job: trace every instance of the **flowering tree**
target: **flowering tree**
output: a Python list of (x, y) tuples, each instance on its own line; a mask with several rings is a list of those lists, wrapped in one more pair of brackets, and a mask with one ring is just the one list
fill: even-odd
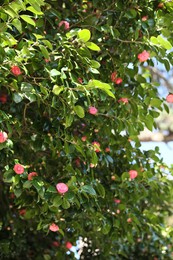
[[(167, 102), (172, 102), (172, 95), (164, 99), (159, 99), (157, 91), (157, 83), (153, 83), (147, 66), (154, 66), (153, 58), (163, 63), (168, 71), (173, 61), (171, 52), (173, 40), (172, 24), (173, 12), (173, 3), (165, 0), (161, 2), (144, 0), (140, 1), (103, 0), (83, 1), (5, 0), (0, 9), (1, 20), (0, 71), (0, 147), (1, 151), (0, 162), (0, 200), (1, 204), (0, 219), (0, 256), (4, 259), (73, 259), (76, 242), (79, 238), (83, 243), (81, 259), (158, 259), (171, 259), (172, 249), (170, 245), (172, 229), (167, 227), (164, 222), (165, 217), (171, 214), (170, 199), (172, 183), (164, 176), (165, 166), (158, 156), (158, 149), (144, 152), (140, 151), (139, 133), (146, 127), (151, 131), (155, 125), (154, 118), (159, 117), (159, 111), (164, 109), (168, 111)], [(66, 255), (68, 250), (70, 255)]]

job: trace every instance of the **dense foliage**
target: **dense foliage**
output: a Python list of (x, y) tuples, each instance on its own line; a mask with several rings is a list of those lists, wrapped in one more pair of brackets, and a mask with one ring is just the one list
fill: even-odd
[[(145, 126), (152, 131), (155, 119), (163, 109), (169, 110), (165, 100), (158, 97), (157, 82), (153, 83), (148, 68), (158, 61), (164, 64), (168, 71), (173, 63), (172, 47), (173, 41), (172, 21), (173, 17), (173, 1), (131, 0), (94, 0), (89, 2), (80, 0), (73, 1), (29, 0), (5, 0), (0, 7), (0, 145), (1, 152), (0, 159), (0, 259), (74, 259), (75, 243), (80, 238), (84, 243), (81, 259), (171, 259), (172, 248), (171, 243), (172, 229), (164, 224), (165, 217), (171, 214), (170, 199), (172, 183), (164, 176), (165, 168), (157, 148), (153, 151), (141, 151), (138, 136)], [(65, 254), (69, 250), (70, 255)]]

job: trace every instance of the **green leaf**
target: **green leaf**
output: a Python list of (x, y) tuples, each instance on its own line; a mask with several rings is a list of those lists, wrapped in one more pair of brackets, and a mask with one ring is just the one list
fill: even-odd
[(159, 43), (158, 39), (156, 37), (152, 36), (150, 39), (150, 42), (154, 44), (158, 45)]
[(52, 92), (56, 95), (59, 95), (64, 89), (64, 87), (62, 86), (54, 85)]
[(54, 197), (53, 202), (53, 206), (55, 207), (59, 207), (62, 203), (62, 197), (61, 196), (57, 194), (57, 195), (58, 196)]
[(11, 22), (13, 26), (15, 26), (17, 30), (21, 33), (22, 33), (22, 25), (19, 19), (13, 19), (13, 21)]
[(88, 85), (86, 86), (92, 89), (94, 88), (92, 87), (98, 88), (102, 90), (108, 94), (110, 96), (114, 98), (115, 98), (114, 94), (109, 90), (111, 90), (111, 86), (109, 84), (101, 82), (102, 81), (94, 80), (90, 80)]
[(49, 59), (49, 53), (45, 47), (46, 46), (40, 45), (39, 46), (39, 47), (43, 55), (46, 59)]
[(85, 114), (83, 107), (82, 107), (78, 105), (76, 106), (74, 106), (74, 110), (77, 115), (78, 115), (78, 117), (82, 118), (86, 115)]
[(98, 182), (96, 187), (101, 197), (104, 198), (105, 196), (105, 190), (102, 184), (99, 183)]
[(100, 51), (100, 47), (94, 43), (92, 42), (87, 42), (86, 45), (88, 48), (94, 51)]
[(96, 192), (92, 186), (90, 185), (85, 185), (81, 187), (81, 191), (82, 191), (91, 195), (96, 196)]
[(50, 76), (53, 77), (60, 75), (61, 75), (61, 72), (57, 71), (59, 70), (53, 69), (50, 71)]
[(24, 182), (23, 187), (24, 188), (29, 189), (32, 185), (32, 181), (31, 181), (27, 180), (29, 181)]
[(87, 29), (82, 29), (84, 30), (80, 30), (78, 33), (78, 38), (84, 42), (88, 42), (90, 40), (91, 36), (91, 34), (89, 30)]
[(150, 105), (154, 107), (160, 108), (161, 104), (162, 106), (162, 101), (158, 98), (154, 98), (150, 101)]
[(66, 209), (70, 208), (70, 205), (69, 201), (64, 198), (63, 199), (62, 206), (65, 210)]
[(147, 128), (151, 131), (153, 130), (153, 126), (154, 120), (152, 116), (151, 115), (147, 115), (145, 119), (145, 124)]
[(172, 47), (171, 43), (160, 35), (157, 37), (157, 38), (159, 42), (162, 47), (168, 50), (172, 49)]
[(16, 103), (20, 103), (22, 101), (23, 97), (20, 93), (14, 93), (13, 96), (13, 101)]
[[(27, 10), (37, 15), (42, 15), (43, 13), (40, 8), (37, 8), (37, 10), (32, 6), (31, 6), (27, 8)], [(35, 7), (36, 7), (36, 6), (35, 5)]]
[(91, 62), (91, 67), (97, 69), (100, 67), (100, 63), (94, 60), (89, 61)]
[(20, 16), (23, 20), (29, 24), (33, 25), (35, 27), (36, 26), (35, 22), (30, 16), (26, 15), (20, 15)]

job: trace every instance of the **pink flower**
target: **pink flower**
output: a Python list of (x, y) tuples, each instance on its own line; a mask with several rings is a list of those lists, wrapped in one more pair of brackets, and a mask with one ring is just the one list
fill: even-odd
[(115, 80), (115, 84), (117, 84), (117, 85), (122, 83), (123, 79), (122, 81), (122, 78), (118, 78)]
[(147, 61), (150, 56), (149, 51), (148, 53), (145, 49), (143, 52), (138, 54), (138, 56), (137, 56), (140, 62), (144, 62)]
[(60, 28), (63, 24), (64, 25), (64, 29), (67, 30), (71, 27), (70, 26), (69, 22), (62, 20), (64, 21), (61, 21), (58, 25)]
[(98, 111), (97, 108), (93, 107), (89, 107), (89, 110), (88, 110), (90, 114), (95, 115), (96, 115)]
[(101, 151), (100, 147), (100, 143), (96, 141), (95, 141), (93, 142), (92, 143), (93, 147), (94, 145), (94, 151), (97, 153)]
[(106, 147), (105, 150), (105, 152), (110, 152), (110, 148), (108, 147)]
[(54, 223), (53, 223), (49, 226), (49, 230), (54, 231), (52, 232), (57, 232), (59, 229), (59, 227)]
[(19, 67), (17, 66), (12, 66), (11, 68), (11, 72), (16, 76), (18, 76), (22, 74), (22, 73)]
[(68, 190), (68, 186), (66, 184), (62, 183), (58, 183), (56, 186), (57, 191), (61, 194), (63, 194), (67, 192)]
[(16, 174), (22, 174), (24, 171), (24, 167), (20, 164), (15, 164), (14, 168), (12, 169), (14, 170)]
[(118, 208), (116, 212), (118, 214), (120, 214), (120, 210)]
[(71, 249), (72, 245), (73, 246), (70, 242), (66, 242), (66, 245), (65, 245), (67, 249)]
[(137, 171), (135, 170), (131, 170), (129, 171), (130, 179), (135, 179), (138, 175)]
[(120, 103), (121, 102), (125, 104), (128, 103), (128, 98), (121, 98), (117, 101)]
[(86, 136), (82, 136), (81, 139), (84, 143), (87, 139), (87, 137)]
[(97, 166), (97, 164), (90, 163), (90, 168), (93, 168)]
[(83, 82), (83, 79), (79, 77), (78, 79), (77, 79), (80, 84), (84, 83)]
[(130, 219), (129, 217), (127, 220), (128, 223), (131, 223), (132, 221), (131, 217)]
[(50, 59), (45, 59), (47, 58), (44, 59), (46, 63), (49, 63), (50, 61)]
[(148, 18), (148, 16), (143, 16), (141, 20), (144, 21), (146, 21)]
[(173, 94), (168, 94), (166, 98), (166, 101), (169, 103), (173, 103)]
[(28, 174), (28, 180), (32, 180), (34, 176), (35, 176), (39, 175), (35, 172), (32, 172)]
[(7, 140), (8, 136), (6, 132), (0, 132), (0, 143), (3, 143)]
[(112, 71), (111, 77), (111, 81), (114, 82), (115, 82), (117, 74), (115, 71), (113, 73)]
[(119, 199), (114, 199), (114, 202), (118, 204), (122, 201)]

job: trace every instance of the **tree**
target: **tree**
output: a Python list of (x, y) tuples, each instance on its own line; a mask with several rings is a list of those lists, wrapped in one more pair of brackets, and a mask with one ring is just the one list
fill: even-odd
[[(152, 82), (150, 70), (146, 66), (154, 67), (153, 58), (162, 63), (168, 71), (173, 61), (172, 51), (173, 35), (172, 29), (173, 3), (169, 1), (160, 2), (151, 0), (101, 1), (67, 1), (21, 0), (11, 1), (5, 0), (0, 9), (1, 20), (0, 57), (1, 64), (0, 77), (1, 81), (0, 106), (1, 123), (0, 142), (1, 155), (0, 160), (1, 191), (0, 195), (1, 207), (0, 255), (2, 259), (74, 259), (73, 246), (80, 237), (84, 244), (80, 259), (171, 259), (171, 243), (172, 229), (165, 224), (165, 217), (171, 214), (171, 194), (172, 182), (165, 177), (165, 166), (158, 156), (159, 150), (143, 152), (140, 149), (139, 133), (146, 127), (150, 130), (155, 126), (154, 120), (163, 108), (168, 111), (167, 101), (158, 97), (157, 84)], [(65, 254), (69, 249), (70, 255)]]

